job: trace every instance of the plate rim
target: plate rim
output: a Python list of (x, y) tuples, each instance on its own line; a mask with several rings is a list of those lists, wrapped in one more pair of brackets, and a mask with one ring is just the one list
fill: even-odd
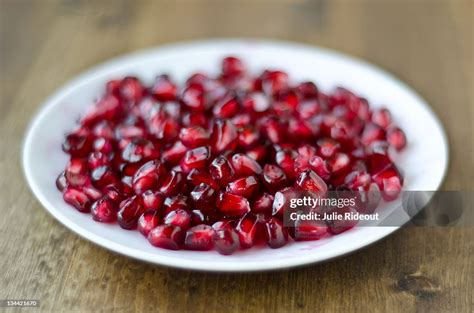
[(30, 189), (41, 204), (55, 219), (81, 237), (110, 251), (150, 263), (176, 268), (191, 270), (214, 272), (243, 272), (266, 271), (289, 268), (324, 262), (355, 252), (387, 237), (402, 226), (383, 227), (383, 231), (367, 240), (354, 243), (351, 249), (345, 252), (336, 251), (322, 258), (317, 254), (309, 254), (302, 258), (273, 260), (270, 264), (259, 261), (255, 263), (246, 262), (238, 263), (214, 262), (210, 265), (207, 261), (186, 259), (152, 254), (139, 249), (140, 254), (136, 254), (137, 250), (124, 246), (97, 235), (61, 216), (56, 208), (43, 194), (38, 184), (34, 179), (29, 168), (30, 151), (32, 138), (35, 130), (48, 112), (54, 107), (57, 102), (74, 89), (86, 78), (120, 63), (129, 63), (134, 59), (149, 57), (156, 53), (162, 53), (168, 50), (179, 49), (196, 46), (231, 44), (255, 44), (269, 46), (281, 46), (304, 51), (328, 54), (348, 60), (367, 68), (376, 73), (386, 77), (406, 91), (419, 102), (438, 126), (445, 151), (445, 164), (441, 175), (436, 185), (436, 192), (440, 188), (446, 177), (450, 162), (449, 155), (449, 145), (444, 125), (426, 101), (412, 88), (388, 71), (357, 57), (331, 49), (314, 45), (289, 41), (268, 39), (248, 38), (217, 38), (177, 42), (157, 46), (119, 55), (98, 64), (92, 66), (76, 75), (54, 90), (51, 95), (44, 100), (32, 116), (25, 132), (22, 145), (22, 169)]

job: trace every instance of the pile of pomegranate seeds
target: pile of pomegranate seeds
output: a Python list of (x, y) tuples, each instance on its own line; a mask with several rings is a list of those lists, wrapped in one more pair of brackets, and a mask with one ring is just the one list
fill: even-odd
[(379, 204), (370, 195), (379, 192), (387, 202), (398, 197), (404, 180), (390, 157), (391, 152), (402, 150), (407, 142), (402, 130), (394, 125), (389, 111), (385, 109), (371, 110), (366, 100), (343, 88), (338, 88), (330, 94), (322, 93), (313, 82), (292, 83), (286, 73), (278, 70), (266, 70), (256, 77), (250, 75), (242, 61), (234, 57), (225, 57), (220, 74), (216, 79), (201, 73), (192, 74), (181, 88), (166, 75), (159, 75), (151, 86), (146, 86), (135, 76), (107, 82), (104, 95), (90, 109), (81, 120), (79, 128), (66, 135), (62, 149), (71, 156), (69, 162), (55, 182), (65, 201), (81, 212), (90, 212), (95, 221), (107, 223), (117, 222), (123, 229), (137, 229), (155, 246), (168, 249), (215, 250), (224, 255), (265, 242), (271, 248), (283, 247), (290, 240), (314, 240), (339, 233), (353, 226), (334, 223), (299, 221), (289, 228), (283, 224), (283, 212), (298, 191), (354, 190), (364, 195), (358, 202), (359, 212), (372, 212)]

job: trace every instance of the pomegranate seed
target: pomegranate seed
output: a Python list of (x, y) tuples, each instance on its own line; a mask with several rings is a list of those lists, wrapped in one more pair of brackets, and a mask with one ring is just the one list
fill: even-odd
[(234, 97), (227, 97), (222, 99), (214, 106), (213, 111), (214, 116), (215, 116), (219, 118), (230, 118), (237, 114), (239, 110), (239, 103), (238, 103), (236, 98)]
[(329, 231), (328, 227), (325, 223), (321, 221), (305, 220), (297, 220), (295, 226), (293, 230), (292, 236), (296, 241), (300, 241), (317, 240), (327, 236)]
[(175, 165), (183, 158), (187, 150), (186, 146), (183, 145), (181, 141), (177, 141), (171, 146), (163, 151), (163, 156), (162, 154), (163, 161), (170, 164)]
[(276, 165), (270, 164), (266, 164), (263, 169), (263, 175), (262, 173), (263, 182), (269, 191), (275, 191), (280, 188), (282, 187), (287, 183), (287, 179), (285, 174), (281, 168)]
[(284, 211), (285, 211), (290, 207), (290, 203), (291, 199), (293, 199), (297, 198), (299, 194), (294, 187), (287, 187), (275, 193), (274, 200), (272, 206), (272, 215), (284, 216)]
[(371, 177), (367, 172), (361, 171), (353, 171), (346, 176), (345, 181), (345, 186), (352, 190), (358, 190), (360, 186), (361, 187), (365, 189), (365, 188), (369, 186), (371, 182)]
[(120, 88), (120, 93), (122, 97), (126, 100), (134, 103), (138, 103), (144, 95), (144, 89), (140, 81), (135, 77), (127, 77), (122, 80)]
[(317, 98), (318, 94), (318, 89), (314, 83), (312, 82), (303, 82), (296, 86), (296, 91), (300, 98), (305, 99), (312, 99)]
[(164, 201), (164, 197), (162, 193), (156, 191), (148, 190), (141, 194), (143, 205), (146, 210), (155, 211), (160, 211), (163, 206)]
[(327, 166), (326, 161), (324, 161), (321, 157), (317, 156), (312, 156), (309, 162), (309, 166), (324, 180), (329, 180), (331, 176), (331, 174)]
[(215, 231), (213, 238), (214, 247), (220, 254), (225, 255), (229, 255), (233, 253), (238, 250), (240, 246), (239, 237), (237, 233), (234, 229), (230, 228), (220, 229)]
[(145, 139), (141, 139), (137, 138), (132, 140), (125, 148), (122, 153), (122, 159), (127, 162), (134, 163), (155, 159), (159, 157), (159, 151), (155, 147), (152, 142)]
[(132, 197), (125, 200), (120, 204), (120, 208), (117, 219), (120, 226), (125, 229), (134, 229), (137, 225), (138, 218), (144, 213), (144, 208), (142, 204), (142, 199), (136, 195)]
[(186, 127), (198, 126), (203, 128), (207, 128), (209, 124), (209, 122), (205, 114), (201, 112), (188, 112), (183, 115), (182, 122), (182, 124)]
[(65, 173), (65, 171), (62, 171), (58, 177), (57, 176), (56, 182), (56, 186), (58, 190), (62, 192), (63, 191), (67, 188), (69, 184), (68, 185), (67, 179)]
[(246, 156), (258, 162), (264, 162), (268, 155), (267, 146), (258, 146), (251, 149), (246, 152)]
[(373, 142), (379, 140), (384, 140), (385, 138), (385, 133), (384, 131), (379, 125), (371, 123), (367, 123), (365, 126), (361, 135), (361, 141), (364, 145), (368, 146), (369, 145)]
[(253, 93), (255, 94), (248, 95), (245, 99), (243, 105), (247, 110), (259, 113), (267, 111), (270, 107), (270, 100), (265, 94), (261, 93)]
[(250, 211), (250, 207), (249, 203), (247, 199), (241, 196), (232, 194), (227, 192), (223, 192), (222, 196), (218, 205), (218, 209), (226, 216), (241, 216)]
[(202, 86), (197, 84), (190, 84), (184, 91), (182, 97), (182, 101), (185, 106), (190, 110), (193, 111), (197, 111), (199, 112), (207, 110), (207, 106), (205, 102), (204, 95), (204, 90)]
[(348, 155), (343, 153), (336, 153), (332, 158), (328, 160), (328, 165), (330, 169), (333, 174), (337, 174), (345, 171), (349, 169), (350, 165), (350, 159)]
[(183, 243), (184, 239), (184, 234), (183, 230), (179, 227), (170, 225), (160, 225), (155, 228), (151, 230), (148, 236), (149, 242), (154, 246), (172, 250), (176, 250), (180, 249), (180, 248)]
[(66, 136), (62, 146), (63, 151), (69, 154), (74, 157), (84, 157), (88, 155), (92, 147), (92, 138), (87, 135), (70, 134)]
[(253, 246), (257, 241), (257, 237), (261, 227), (262, 227), (261, 222), (256, 216), (251, 213), (248, 213), (240, 219), (236, 226), (236, 230), (239, 237), (240, 244), (242, 248), (249, 248)]
[(84, 125), (91, 126), (100, 121), (105, 120), (112, 121), (118, 118), (121, 110), (120, 100), (114, 95), (106, 95), (87, 111), (84, 117), (82, 118), (81, 123)]
[(169, 197), (178, 193), (183, 189), (185, 182), (184, 175), (180, 172), (172, 171), (171, 170), (166, 179), (161, 186), (159, 191), (163, 193), (164, 195)]
[(183, 210), (187, 210), (190, 208), (189, 201), (188, 197), (184, 195), (176, 195), (178, 196), (170, 197), (166, 198), (164, 202), (164, 213), (167, 214), (172, 211), (175, 211), (179, 209)]
[(207, 185), (208, 185), (214, 189), (218, 189), (219, 185), (215, 182), (209, 173), (202, 169), (193, 169), (188, 175), (187, 177), (187, 181), (193, 186), (197, 186), (203, 183)]
[(210, 186), (204, 183), (201, 183), (193, 189), (193, 190), (190, 194), (191, 198), (193, 201), (195, 207), (203, 211), (208, 211), (215, 206), (215, 199), (218, 192)]
[(260, 214), (271, 215), (272, 213), (272, 207), (274, 200), (274, 196), (268, 193), (263, 193), (255, 199), (251, 206), (252, 210), (252, 212), (256, 214)]
[(356, 205), (357, 211), (363, 214), (372, 214), (380, 203), (382, 196), (379, 188), (376, 183), (371, 183), (365, 191), (363, 187), (358, 187), (358, 194), (356, 198)]
[(296, 111), (297, 111), (298, 115), (301, 119), (306, 120), (311, 118), (321, 113), (322, 109), (321, 106), (318, 101), (314, 100), (306, 100), (308, 101), (303, 101), (299, 103)]
[(238, 134), (236, 129), (234, 125), (228, 120), (217, 119), (214, 123), (212, 130), (211, 139), (211, 145), (213, 153), (218, 153), (222, 152), (226, 150), (234, 150), (237, 144)]
[(91, 211), (93, 219), (99, 222), (110, 223), (115, 221), (117, 217), (117, 212), (118, 208), (116, 203), (107, 197), (103, 197), (95, 202), (94, 203), (91, 208)]
[(309, 169), (310, 169), (309, 161), (310, 161), (312, 157), (316, 155), (316, 150), (315, 148), (311, 146), (306, 144), (298, 148), (298, 155), (295, 160), (294, 167), (294, 168), (297, 174), (298, 173), (304, 170)]
[(207, 131), (203, 128), (199, 126), (191, 126), (186, 128), (182, 128), (179, 135), (179, 138), (181, 141), (186, 147), (193, 148), (206, 145), (209, 141), (210, 136), (209, 135)]
[(390, 144), (394, 148), (399, 151), (405, 148), (406, 146), (406, 137), (404, 133), (401, 129), (397, 127), (392, 127), (394, 128), (390, 128), (387, 132), (387, 140)]
[(266, 239), (268, 246), (274, 249), (279, 248), (285, 245), (288, 241), (288, 230), (284, 227), (282, 222), (278, 219), (273, 217), (268, 220), (265, 224), (266, 235)]
[(372, 114), (372, 122), (385, 129), (391, 124), (391, 116), (390, 112), (387, 109), (383, 108), (382, 109), (374, 110)]
[(275, 160), (277, 164), (284, 172), (287, 177), (291, 180), (295, 178), (296, 177), (295, 166), (295, 159), (296, 159), (298, 155), (296, 151), (289, 149), (285, 149), (278, 151), (275, 156)]
[(239, 76), (245, 73), (245, 67), (243, 63), (240, 59), (230, 56), (232, 57), (227, 57), (223, 59), (222, 64), (222, 73), (224, 77), (234, 77)]
[(327, 186), (323, 179), (317, 175), (314, 171), (310, 170), (306, 170), (302, 172), (301, 172), (298, 177), (296, 181), (296, 185), (305, 190), (324, 193), (328, 190)]
[(189, 229), (186, 233), (184, 243), (185, 248), (191, 250), (203, 250), (201, 251), (211, 250), (213, 247), (213, 242), (214, 230), (211, 226), (202, 224), (193, 227)]
[(143, 213), (140, 217), (138, 221), (138, 227), (137, 227), (140, 233), (141, 233), (146, 237), (148, 236), (152, 229), (153, 229), (158, 226), (160, 221), (159, 216), (157, 211), (150, 211)]
[(189, 173), (192, 169), (201, 168), (205, 167), (209, 158), (210, 158), (210, 149), (207, 147), (199, 147), (194, 149), (187, 151), (184, 157), (181, 162), (181, 168), (182, 168), (184, 172)]
[(90, 199), (88, 197), (85, 193), (78, 189), (73, 187), (68, 187), (64, 190), (63, 197), (64, 201), (69, 204), (75, 207), (78, 211), (86, 213), (90, 211), (91, 203)]
[(260, 165), (253, 159), (246, 155), (242, 154), (234, 154), (232, 157), (231, 162), (236, 174), (240, 176), (257, 175), (261, 174), (263, 170), (262, 169)]
[(79, 159), (71, 159), (68, 164), (65, 171), (65, 176), (69, 184), (73, 186), (83, 186), (89, 179), (89, 173), (88, 164), (86, 159)]
[(260, 138), (258, 132), (249, 127), (242, 129), (239, 131), (238, 142), (239, 147), (241, 147), (245, 149), (251, 148), (258, 144)]
[(103, 188), (107, 186), (107, 185), (116, 184), (119, 182), (119, 179), (114, 171), (108, 166), (101, 166), (99, 167), (94, 169), (91, 173), (91, 179), (93, 184), (98, 188)]
[(89, 168), (94, 169), (98, 167), (110, 165), (110, 162), (107, 156), (101, 152), (92, 152), (94, 153), (89, 154), (88, 160), (88, 164)]
[(281, 121), (276, 118), (264, 118), (261, 122), (261, 124), (260, 129), (263, 135), (267, 138), (273, 143), (277, 144), (282, 142), (286, 140), (286, 136), (285, 125), (281, 123)]
[(231, 182), (227, 185), (226, 191), (230, 193), (248, 198), (250, 198), (258, 191), (259, 185), (259, 184), (255, 176), (247, 176), (249, 177), (245, 177), (237, 179)]
[(336, 141), (330, 138), (325, 138), (317, 141), (318, 149), (318, 154), (322, 157), (326, 159), (331, 158), (334, 154), (340, 150), (340, 144)]
[(170, 225), (179, 227), (184, 230), (188, 229), (190, 225), (191, 221), (191, 214), (187, 211), (182, 209), (178, 209), (168, 213), (164, 218), (163, 222), (167, 225)]
[(231, 180), (234, 175), (234, 170), (232, 166), (226, 157), (222, 155), (220, 155), (213, 160), (209, 167), (209, 171), (212, 177), (213, 178), (218, 181), (221, 185), (225, 185), (227, 182)]
[(206, 221), (206, 217), (202, 211), (200, 210), (192, 210), (191, 215), (191, 226), (194, 226), (205, 223)]
[(284, 91), (288, 89), (289, 79), (287, 74), (281, 71), (268, 71), (262, 75), (262, 88), (264, 92), (268, 95), (273, 95)]
[(93, 143), (93, 150), (104, 154), (107, 155), (108, 155), (112, 154), (114, 149), (112, 141), (110, 139), (102, 138), (97, 138)]
[(156, 79), (154, 84), (151, 89), (151, 94), (159, 101), (173, 101), (176, 99), (177, 91), (177, 86), (172, 82), (171, 81), (168, 75), (161, 75), (156, 78)]

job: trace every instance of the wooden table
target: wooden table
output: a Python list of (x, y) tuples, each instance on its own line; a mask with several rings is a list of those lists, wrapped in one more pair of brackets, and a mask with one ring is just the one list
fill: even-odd
[(1, 141), (0, 156), (0, 299), (23, 298), (41, 300), (41, 311), (91, 311), (99, 308), (104, 311), (213, 312), (319, 312), (323, 311), (364, 312), (473, 312), (474, 249), (472, 228), (404, 228), (388, 238), (363, 250), (327, 263), (292, 270), (252, 274), (214, 274), (174, 270), (140, 262), (106, 251), (73, 234), (48, 214), (31, 194), (21, 171), (21, 142), (28, 122), (44, 99), (67, 80), (91, 66), (126, 52), (171, 42), (207, 37), (263, 37), (291, 40), (333, 48), (368, 60), (392, 72), (412, 86), (428, 100), (445, 125), (450, 141), (451, 162), (443, 190), (474, 190), (473, 134), (474, 91), (473, 84), (473, 34), (474, 2), (470, 1), (322, 1), (316, 2), (291, 0), (226, 2), (222, 1), (146, 1), (0, 0), (1, 95), (0, 118)]

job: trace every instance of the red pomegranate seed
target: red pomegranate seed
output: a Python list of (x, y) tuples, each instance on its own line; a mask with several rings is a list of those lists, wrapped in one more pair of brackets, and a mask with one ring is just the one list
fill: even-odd
[(120, 88), (120, 93), (123, 98), (128, 101), (136, 103), (139, 102), (144, 95), (144, 88), (139, 80), (135, 77), (126, 77), (122, 80)]
[(376, 183), (371, 183), (365, 191), (363, 187), (359, 187), (358, 190), (356, 200), (356, 205), (357, 211), (363, 214), (372, 214), (380, 203), (382, 196), (379, 188)]
[(160, 220), (159, 215), (157, 211), (150, 211), (143, 213), (140, 217), (138, 221), (138, 227), (137, 227), (140, 233), (141, 233), (146, 237), (148, 236), (152, 229), (153, 229), (159, 225)]
[(140, 216), (144, 213), (144, 209), (141, 198), (137, 196), (132, 197), (125, 200), (120, 205), (120, 209), (117, 217), (118, 223), (122, 228), (127, 229), (134, 229), (137, 225), (138, 220)]
[(271, 215), (272, 213), (272, 207), (274, 200), (274, 196), (271, 194), (267, 193), (263, 193), (254, 200), (251, 206), (252, 213), (259, 214)]
[(295, 92), (290, 90), (283, 93), (278, 94), (275, 98), (275, 100), (273, 104), (273, 109), (277, 115), (282, 117), (291, 115), (294, 113), (299, 102), (298, 98)]
[(220, 155), (215, 158), (212, 162), (209, 167), (209, 171), (212, 177), (222, 185), (225, 186), (226, 183), (231, 180), (234, 175), (234, 169), (233, 167), (226, 157), (222, 155)]
[(172, 211), (175, 211), (179, 209), (184, 210), (189, 210), (190, 208), (189, 199), (187, 196), (183, 195), (176, 195), (178, 196), (170, 197), (166, 198), (164, 202), (164, 211), (165, 215)]
[(285, 211), (290, 207), (290, 203), (291, 199), (296, 199), (299, 195), (299, 194), (295, 188), (291, 187), (287, 187), (275, 193), (274, 200), (272, 206), (272, 215), (284, 216), (284, 211)]
[(231, 151), (235, 149), (237, 144), (238, 134), (236, 129), (234, 125), (228, 120), (217, 119), (214, 123), (212, 130), (211, 139), (211, 145), (213, 153), (220, 153), (226, 150), (231, 150)]
[(94, 140), (93, 145), (93, 150), (105, 154), (103, 155), (108, 155), (112, 154), (114, 149), (112, 141), (108, 139), (104, 138), (98, 138)]
[(65, 171), (62, 171), (58, 177), (57, 176), (56, 182), (56, 186), (59, 191), (64, 191), (68, 186), (67, 177), (66, 179)]
[(332, 158), (328, 160), (328, 165), (331, 171), (331, 173), (336, 174), (342, 173), (350, 168), (350, 159), (348, 155), (344, 153), (336, 153)]
[(182, 190), (185, 184), (185, 180), (184, 175), (180, 172), (178, 172), (171, 170), (166, 179), (161, 186), (159, 191), (163, 193), (164, 195), (169, 197), (178, 193)]
[(215, 230), (213, 238), (214, 247), (220, 254), (225, 255), (229, 255), (233, 253), (239, 249), (240, 245), (239, 237), (237, 233), (234, 229), (230, 228), (225, 228), (223, 229)]
[(286, 127), (280, 120), (275, 117), (265, 117), (261, 121), (260, 130), (264, 136), (270, 140), (273, 143), (277, 144), (283, 142), (287, 139)]
[(121, 107), (120, 100), (116, 96), (112, 95), (106, 95), (101, 99), (93, 106), (89, 109), (81, 121), (82, 125), (91, 126), (98, 122), (102, 120), (112, 121), (116, 120), (121, 112)]
[(361, 187), (365, 189), (366, 188), (370, 185), (371, 181), (371, 175), (364, 171), (353, 171), (347, 175), (344, 182), (346, 187), (347, 187), (351, 190), (358, 190), (360, 186)]
[(185, 106), (190, 110), (199, 112), (207, 110), (207, 105), (205, 101), (204, 94), (204, 90), (202, 86), (197, 84), (190, 84), (184, 91), (182, 95), (182, 101)]
[(391, 116), (390, 112), (387, 109), (383, 108), (382, 109), (378, 109), (373, 111), (372, 116), (372, 122), (385, 129), (391, 124)]
[(247, 156), (255, 161), (264, 163), (268, 155), (268, 151), (267, 150), (268, 146), (265, 146), (261, 145), (263, 146), (258, 146), (253, 148), (249, 150), (247, 150), (246, 155)]
[(202, 224), (191, 228), (186, 232), (184, 244), (185, 248), (191, 250), (199, 250), (204, 251), (213, 249), (213, 242), (214, 230), (211, 226)]
[(190, 225), (191, 221), (191, 214), (187, 211), (182, 209), (178, 209), (168, 213), (163, 219), (163, 223), (167, 225), (177, 226), (184, 230), (188, 229)]
[(201, 168), (205, 167), (210, 157), (210, 151), (209, 147), (204, 146), (189, 150), (186, 152), (184, 157), (181, 162), (181, 167), (184, 172), (189, 173), (192, 169)]
[(401, 191), (403, 182), (402, 176), (396, 167), (393, 165), (384, 170), (372, 176), (373, 180), (378, 186), (382, 192), (383, 198), (387, 201), (391, 201), (397, 198)]
[(266, 164), (263, 169), (263, 173), (262, 176), (263, 182), (267, 189), (271, 191), (275, 191), (279, 189), (284, 186), (287, 182), (288, 181), (286, 176), (282, 169), (276, 165), (270, 164)]
[(238, 103), (236, 98), (234, 97), (226, 97), (217, 102), (217, 103), (213, 108), (213, 113), (215, 117), (222, 118), (230, 118), (237, 114), (239, 110), (239, 103)]
[(385, 138), (385, 133), (383, 129), (379, 125), (372, 123), (367, 123), (365, 126), (361, 135), (361, 141), (364, 145), (368, 146), (369, 145), (373, 142), (379, 140), (384, 140)]
[(401, 129), (397, 127), (392, 127), (394, 128), (389, 128), (387, 132), (387, 140), (390, 144), (394, 148), (399, 151), (405, 148), (406, 146), (406, 137), (404, 133)]
[(298, 105), (297, 110), (296, 110), (298, 115), (301, 119), (306, 120), (311, 118), (320, 114), (322, 110), (321, 106), (317, 100), (308, 100), (306, 101), (301, 101)]
[(191, 226), (194, 226), (205, 223), (206, 221), (206, 215), (200, 210), (192, 210), (191, 213)]
[(303, 99), (314, 99), (318, 97), (318, 89), (314, 83), (312, 82), (302, 82), (296, 86), (296, 91), (299, 97)]
[(193, 190), (190, 194), (192, 200), (195, 207), (203, 211), (209, 211), (215, 207), (215, 199), (217, 195), (217, 191), (210, 186), (204, 183), (201, 183), (193, 189)]
[(368, 169), (370, 174), (374, 175), (387, 169), (391, 167), (392, 167), (393, 163), (387, 155), (383, 153), (373, 153), (367, 156), (367, 163)]
[(254, 176), (250, 176), (246, 177), (243, 177), (235, 180), (231, 182), (227, 185), (226, 191), (230, 193), (248, 198), (250, 198), (257, 192), (259, 188), (259, 184), (256, 177)]
[(86, 157), (92, 149), (92, 140), (91, 136), (87, 135), (81, 135), (72, 133), (66, 136), (65, 140), (63, 142), (62, 147), (63, 151), (69, 154), (74, 157)]
[(63, 197), (64, 201), (69, 204), (75, 207), (78, 211), (86, 213), (90, 211), (91, 203), (90, 199), (89, 198), (85, 193), (78, 189), (74, 187), (68, 187), (64, 190)]
[(133, 188), (136, 194), (140, 194), (146, 191), (146, 190), (155, 189), (159, 186), (159, 184), (163, 179), (166, 174), (166, 170), (159, 160), (153, 160), (148, 162), (143, 165), (135, 172), (132, 183)]
[(93, 204), (91, 208), (91, 212), (93, 219), (99, 222), (109, 223), (114, 222), (117, 218), (117, 213), (118, 209), (117, 204), (106, 196), (98, 200)]
[(323, 179), (317, 175), (314, 171), (310, 170), (306, 170), (302, 172), (301, 172), (298, 177), (296, 181), (296, 185), (305, 190), (324, 193), (328, 190), (327, 186)]
[(304, 145), (298, 148), (298, 154), (295, 160), (294, 166), (296, 173), (298, 173), (304, 170), (309, 169), (310, 169), (309, 161), (310, 161), (312, 157), (316, 155), (316, 149), (313, 147), (307, 144)]
[(86, 184), (89, 179), (89, 171), (87, 159), (80, 159), (76, 158), (70, 160), (66, 168), (65, 172), (65, 176), (69, 184), (73, 186), (82, 186)]
[(89, 155), (88, 160), (88, 164), (89, 168), (94, 169), (101, 166), (106, 166), (110, 164), (110, 160), (109, 159), (106, 155), (101, 152), (94, 152), (90, 154)]
[(180, 249), (180, 248), (183, 243), (184, 239), (184, 234), (183, 230), (179, 227), (170, 225), (160, 225), (155, 228), (151, 230), (148, 236), (149, 242), (154, 246), (172, 250), (176, 250)]
[(208, 173), (203, 169), (193, 169), (187, 176), (187, 180), (191, 186), (197, 186), (203, 183), (207, 185), (208, 185), (214, 189), (219, 189), (219, 185), (215, 182), (211, 175)]
[(322, 238), (328, 236), (329, 232), (328, 226), (324, 222), (320, 221), (308, 220), (297, 220), (294, 229), (292, 229), (292, 236), (296, 241), (300, 241), (317, 240)]
[(320, 139), (317, 141), (318, 149), (318, 154), (322, 157), (326, 159), (331, 157), (337, 152), (340, 150), (340, 144), (336, 141), (330, 138), (322, 138), (324, 139)]
[(103, 188), (107, 186), (108, 185), (114, 184), (118, 184), (119, 183), (119, 179), (117, 175), (113, 170), (113, 169), (108, 166), (101, 166), (99, 167), (94, 169), (91, 173), (91, 180), (95, 187), (99, 188)]
[(182, 118), (182, 122), (183, 126), (188, 127), (197, 126), (208, 129), (209, 122), (205, 114), (201, 112), (188, 112), (184, 114)]
[(99, 190), (95, 188), (92, 184), (88, 182), (87, 184), (82, 187), (82, 191), (91, 201), (95, 201), (99, 199), (103, 196), (103, 193)]
[(287, 177), (291, 180), (295, 178), (296, 176), (295, 168), (294, 163), (295, 165), (295, 159), (296, 159), (298, 155), (296, 151), (289, 149), (285, 149), (278, 151), (275, 156), (275, 160), (277, 164), (284, 172)]
[(163, 206), (164, 201), (164, 197), (163, 194), (157, 191), (148, 190), (141, 194), (143, 205), (146, 210), (155, 211), (160, 211)]
[(265, 94), (261, 93), (254, 93), (252, 94), (247, 96), (243, 102), (243, 106), (249, 111), (251, 111), (259, 113), (267, 111), (270, 107), (270, 101), (268, 97)]
[(125, 148), (122, 153), (122, 159), (127, 162), (136, 163), (159, 158), (159, 152), (153, 144), (153, 143), (145, 139), (136, 138), (131, 141)]
[(151, 88), (151, 93), (155, 98), (156, 100), (161, 101), (173, 101), (176, 99), (177, 91), (177, 87), (170, 79), (168, 75), (161, 75), (156, 78), (154, 85)]
[(239, 76), (245, 73), (245, 67), (243, 63), (239, 58), (230, 56), (231, 57), (225, 57), (222, 62), (221, 68), (223, 76), (226, 77), (234, 77)]
[(260, 165), (253, 159), (246, 155), (238, 153), (233, 155), (231, 160), (232, 166), (234, 169), (236, 174), (239, 176), (257, 175), (261, 174), (263, 170), (262, 169)]
[(163, 151), (162, 156), (163, 161), (170, 164), (175, 165), (180, 162), (180, 161), (184, 156), (187, 151), (187, 147), (183, 145), (181, 141), (177, 141), (165, 150)]
[(327, 166), (326, 161), (324, 161), (321, 157), (317, 156), (312, 156), (309, 162), (309, 166), (324, 180), (329, 180), (331, 176), (331, 174)]
[(248, 200), (244, 197), (226, 192), (224, 192), (219, 202), (218, 207), (219, 211), (223, 214), (227, 216), (241, 216), (250, 211), (250, 206)]
[(288, 89), (289, 81), (288, 75), (281, 71), (266, 71), (262, 76), (262, 88), (264, 92), (268, 95), (273, 95), (284, 91)]
[(265, 223), (266, 239), (268, 246), (274, 249), (279, 248), (285, 245), (288, 241), (288, 230), (284, 227), (282, 222), (278, 219), (273, 217), (266, 222)]
[(262, 227), (261, 222), (254, 214), (248, 213), (240, 219), (235, 228), (239, 237), (240, 244), (242, 248), (249, 248), (253, 246), (257, 242), (257, 238), (258, 234), (261, 230), (260, 228)]
[(258, 144), (258, 143), (260, 139), (258, 132), (251, 128), (252, 127), (247, 127), (245, 128), (244, 128), (239, 131), (238, 142), (238, 146), (245, 149), (251, 148)]
[(187, 147), (192, 148), (196, 148), (208, 144), (209, 140), (210, 137), (208, 132), (203, 128), (199, 126), (191, 126), (186, 128), (182, 128), (179, 135), (179, 138), (183, 144)]

